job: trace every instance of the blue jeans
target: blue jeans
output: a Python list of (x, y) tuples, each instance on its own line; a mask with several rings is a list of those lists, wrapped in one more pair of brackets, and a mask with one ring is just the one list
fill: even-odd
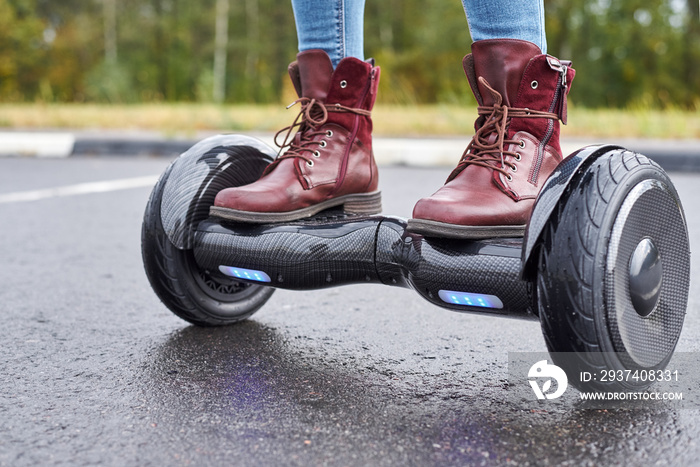
[[(342, 58), (350, 56), (364, 59), (363, 42), (363, 21), (365, 0), (292, 0), (300, 51), (312, 49), (322, 49), (328, 53), (335, 67)], [(543, 0), (462, 0), (471, 36), (473, 41), (488, 39), (507, 38), (526, 40), (538, 45), (544, 54), (546, 51)]]

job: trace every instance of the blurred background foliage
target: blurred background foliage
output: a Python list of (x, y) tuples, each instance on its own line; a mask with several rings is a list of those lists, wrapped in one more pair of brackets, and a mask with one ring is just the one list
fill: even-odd
[[(293, 99), (286, 74), (287, 65), (296, 55), (296, 34), (291, 5), (288, 1), (259, 0), (0, 0), (0, 102), (210, 102), (217, 99), (216, 86), (220, 86), (225, 103), (267, 103)], [(580, 107), (669, 108), (697, 110), (700, 106), (700, 21), (697, 0), (545, 0), (549, 54), (573, 60), (578, 73), (571, 94), (571, 101)], [(474, 103), (461, 67), (461, 57), (469, 51), (470, 37), (462, 6), (458, 0), (367, 0), (365, 19), (365, 49), (367, 56), (375, 57), (383, 72), (381, 101), (397, 104), (422, 103)], [(224, 42), (216, 41), (217, 14), (224, 5), (228, 10), (219, 26)], [(219, 49), (219, 64), (214, 64)]]

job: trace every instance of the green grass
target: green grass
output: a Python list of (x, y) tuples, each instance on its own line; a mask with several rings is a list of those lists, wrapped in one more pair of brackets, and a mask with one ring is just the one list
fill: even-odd
[[(192, 135), (199, 131), (244, 132), (249, 131), (271, 132), (276, 131), (291, 123), (298, 112), (298, 106), (286, 111), (283, 105), (226, 105), (180, 103), (176, 104), (146, 104), (124, 105), (87, 104), (0, 104), (0, 129), (103, 129), (156, 131), (168, 135)], [(677, 110), (645, 110), (587, 109), (570, 106), (569, 111), (569, 124), (562, 129), (563, 137), (685, 139), (700, 139), (700, 113)], [(377, 104), (373, 113), (376, 136), (447, 136), (471, 134), (477, 109), (467, 106), (441, 105), (399, 106)]]

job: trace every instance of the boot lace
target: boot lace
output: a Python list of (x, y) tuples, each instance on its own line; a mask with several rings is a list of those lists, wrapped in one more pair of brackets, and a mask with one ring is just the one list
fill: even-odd
[(488, 84), (483, 77), (479, 77), (479, 81), (491, 92), (494, 99), (494, 106), (478, 106), (479, 119), (483, 118), (483, 123), (478, 129), (463, 154), (457, 166), (448, 178), (447, 182), (451, 181), (463, 170), (470, 165), (475, 165), (485, 167), (501, 173), (511, 180), (512, 176), (508, 173), (508, 169), (517, 170), (512, 159), (519, 160), (521, 155), (514, 151), (506, 151), (505, 148), (513, 144), (518, 144), (522, 146), (523, 142), (505, 138), (512, 118), (541, 118), (557, 120), (558, 116), (554, 113), (533, 110), (525, 108), (516, 108), (502, 105), (502, 96)]
[[(296, 158), (304, 160), (308, 165), (313, 166), (313, 161), (308, 155), (318, 156), (318, 148), (325, 146), (324, 140), (312, 140), (319, 135), (326, 135), (330, 137), (332, 132), (324, 130), (319, 130), (327, 121), (329, 113), (335, 112), (344, 113), (351, 113), (369, 117), (371, 112), (363, 109), (347, 107), (337, 103), (329, 105), (314, 98), (301, 97), (288, 106), (288, 109), (297, 104), (301, 104), (301, 109), (291, 125), (281, 129), (275, 134), (274, 141), (279, 148), (278, 156), (272, 164), (265, 170), (266, 174), (283, 159)], [(278, 138), (284, 133), (284, 138), (280, 144)], [(296, 128), (296, 134), (292, 135)]]

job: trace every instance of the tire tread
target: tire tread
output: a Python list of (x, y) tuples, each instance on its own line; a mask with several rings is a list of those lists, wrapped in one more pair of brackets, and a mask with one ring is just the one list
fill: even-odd
[[(587, 170), (581, 172), (570, 187), (544, 230), (538, 263), (537, 292), (540, 320), (548, 350), (554, 353), (565, 352), (575, 355), (574, 363), (567, 363), (572, 371), (596, 371), (606, 369), (606, 364), (597, 357), (602, 350), (596, 325), (594, 300), (596, 292), (594, 288), (597, 268), (604, 267), (600, 262), (609, 239), (606, 235), (601, 239), (606, 213), (612, 200), (630, 174), (642, 166), (659, 166), (645, 156), (622, 150), (614, 150), (603, 155), (591, 163)], [(601, 389), (609, 390), (615, 388), (614, 384), (599, 383), (593, 385)], [(560, 280), (560, 277), (570, 277), (574, 280)]]
[(145, 271), (153, 290), (167, 308), (177, 316), (193, 324), (200, 326), (218, 326), (232, 324), (247, 319), (261, 307), (274, 290), (257, 285), (258, 291), (253, 299), (239, 305), (240, 312), (216, 316), (217, 302), (209, 297), (210, 309), (206, 309), (202, 304), (202, 297), (192, 297), (194, 292), (187, 287), (184, 276), (191, 273), (183, 265), (188, 254), (192, 253), (188, 250), (179, 250), (170, 240), (165, 232), (161, 221), (160, 208), (164, 185), (172, 168), (172, 164), (164, 173), (152, 191), (146, 207), (142, 229), (142, 255)]

